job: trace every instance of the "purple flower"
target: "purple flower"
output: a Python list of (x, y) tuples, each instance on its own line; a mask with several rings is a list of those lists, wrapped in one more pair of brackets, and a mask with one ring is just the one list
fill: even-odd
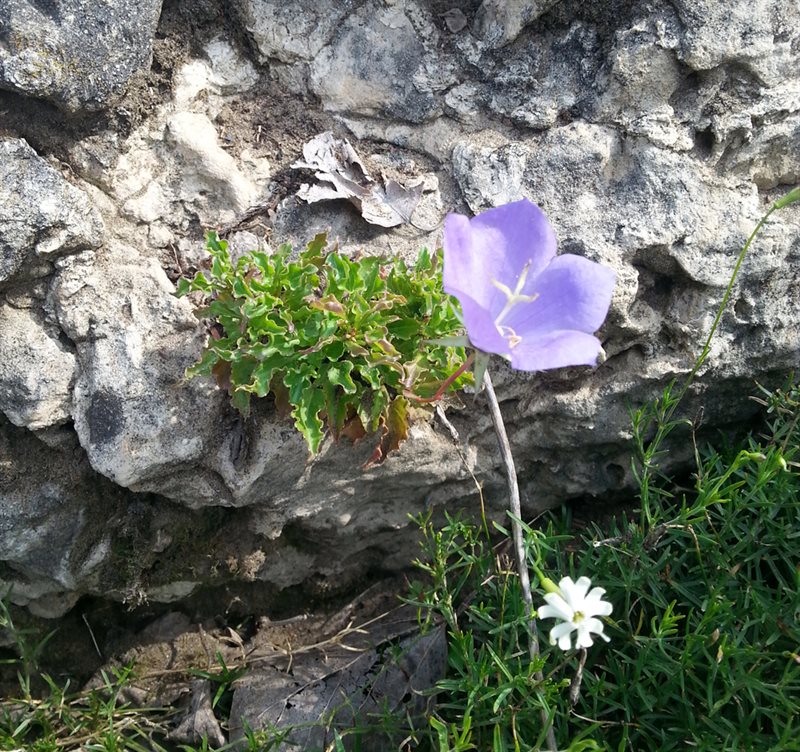
[(602, 350), (600, 342), (593, 334), (602, 324), (607, 315), (617, 275), (609, 268), (579, 256), (567, 254), (556, 256), (556, 236), (547, 218), (536, 205), (524, 199), (485, 212), (471, 219), (455, 214), (446, 216), (444, 232), (444, 290), (459, 300), (469, 341), (479, 351), (499, 354), (509, 359), (513, 368), (526, 371), (537, 371), (575, 365), (595, 365)]

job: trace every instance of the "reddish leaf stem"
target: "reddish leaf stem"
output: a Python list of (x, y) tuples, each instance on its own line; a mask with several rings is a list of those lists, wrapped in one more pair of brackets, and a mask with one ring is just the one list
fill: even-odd
[(475, 350), (467, 358), (465, 362), (450, 376), (442, 383), (437, 391), (433, 396), (425, 398), (414, 394), (406, 390), (406, 396), (420, 403), (431, 403), (440, 400), (444, 394), (456, 379), (469, 369), (475, 357)]

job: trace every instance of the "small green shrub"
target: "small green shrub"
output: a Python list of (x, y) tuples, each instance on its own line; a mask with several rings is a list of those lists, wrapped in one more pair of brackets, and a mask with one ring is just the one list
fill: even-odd
[(334, 249), (326, 250), (327, 236), (318, 234), (293, 261), (291, 247), (283, 244), (273, 255), (252, 251), (233, 263), (226, 243), (209, 232), (206, 243), (212, 259), (209, 275), (199, 271), (192, 280), (180, 279), (177, 295), (201, 292), (203, 304), (197, 315), (212, 320), (211, 336), (199, 363), (188, 370), (189, 376), (214, 374), (218, 383), (230, 392), (234, 405), (246, 416), (252, 397), (274, 396), (278, 408), (289, 411), (312, 452), (317, 452), (326, 426), (334, 437), (358, 438), (383, 428), (379, 460), (406, 436), (409, 398), (430, 398), (444, 385), (458, 390), (471, 382), (472, 375), (464, 371), (448, 381), (466, 362), (465, 349), (432, 343), (460, 332), (461, 324), (441, 286), (440, 255), (423, 250), (413, 268), (399, 260), (387, 261), (376, 257), (348, 258)]

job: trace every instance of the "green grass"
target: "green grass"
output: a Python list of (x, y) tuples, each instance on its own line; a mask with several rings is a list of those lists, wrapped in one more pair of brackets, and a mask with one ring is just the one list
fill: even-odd
[[(516, 580), (505, 563), (495, 561), (479, 527), (452, 519), (442, 532), (424, 525), (432, 587), (419, 589), (413, 596), (428, 615), (437, 614), (447, 622), (450, 635), (449, 676), (442, 682), (432, 750), (529, 750), (542, 745), (541, 707), (552, 715), (560, 749), (649, 750), (799, 750), (800, 744), (800, 483), (794, 462), (800, 442), (800, 389), (790, 386), (763, 399), (769, 418), (766, 436), (749, 439), (737, 449), (699, 451), (695, 489), (676, 498), (657, 470), (661, 449), (637, 434), (642, 463), (639, 470), (642, 510), (632, 519), (618, 518), (606, 529), (595, 528), (577, 540), (570, 535), (567, 517), (552, 520), (545, 534), (529, 531), (544, 551), (545, 572), (590, 576), (615, 606), (606, 631), (612, 642), (596, 642), (588, 652), (577, 702), (572, 706), (567, 688), (579, 670), (580, 655), (544, 646), (541, 666), (546, 676), (544, 691), (536, 687), (524, 647), (524, 616)], [(669, 390), (662, 400), (635, 415), (634, 425), (664, 439), (682, 423), (676, 420), (661, 433), (654, 424), (673, 417)]]
[(791, 461), (797, 456), (799, 392), (795, 386), (770, 397), (771, 419), (766, 438), (750, 439), (737, 451), (704, 451), (700, 460), (695, 491), (677, 502), (662, 490), (651, 496), (649, 510), (636, 521), (622, 521), (610, 535), (615, 539), (596, 547), (585, 547), (577, 557), (560, 556), (562, 565), (597, 574), (615, 605), (612, 643), (591, 651), (577, 713), (603, 723), (603, 740), (613, 750), (800, 750), (800, 640), (798, 572), (800, 561), (800, 482)]

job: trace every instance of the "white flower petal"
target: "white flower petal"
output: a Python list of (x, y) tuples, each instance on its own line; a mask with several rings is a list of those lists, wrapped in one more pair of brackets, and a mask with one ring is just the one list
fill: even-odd
[(563, 595), (563, 599), (574, 609), (574, 603), (579, 599), (576, 597), (575, 584), (569, 576), (561, 578), (558, 584), (559, 589)]
[(592, 599), (602, 599), (602, 597), (606, 591), (604, 588), (598, 587), (593, 587), (586, 597), (587, 600)]
[(581, 622), (580, 627), (585, 629), (586, 631), (600, 634), (604, 631), (604, 626), (603, 622), (596, 618), (588, 618)]
[(557, 640), (561, 638), (564, 634), (569, 634), (577, 628), (570, 622), (563, 622), (553, 627), (550, 633), (551, 637), (551, 640)]
[(543, 605), (545, 606), (540, 606), (537, 612), (538, 618), (542, 619), (549, 618), (564, 618), (561, 610), (554, 607), (550, 605)]
[(591, 595), (587, 598), (583, 605), (582, 613), (586, 616), (596, 616), (601, 615), (606, 616), (612, 614), (613, 607), (611, 603), (602, 600), (598, 598), (591, 598)]
[(571, 636), (573, 631), (577, 632), (575, 643), (576, 647), (587, 648), (593, 644), (593, 635), (597, 635), (606, 641), (610, 640), (603, 632), (605, 624), (596, 616), (606, 616), (612, 613), (612, 604), (602, 599), (605, 589), (598, 587), (591, 589), (591, 580), (584, 576), (575, 581), (568, 577), (563, 577), (559, 583), (560, 593), (548, 593), (544, 596), (546, 604), (538, 609), (538, 618), (553, 618), (560, 619), (561, 623), (555, 625), (550, 631), (550, 643), (559, 645), (562, 650), (570, 650), (572, 641)]
[(591, 581), (587, 576), (582, 576), (575, 582), (576, 589), (580, 594), (581, 599), (585, 599), (586, 595), (589, 590), (591, 586)]
[(553, 593), (549, 593), (545, 595), (545, 599), (548, 605), (540, 608), (547, 609), (547, 613), (543, 615), (543, 619), (551, 617), (560, 618), (567, 621), (571, 621), (574, 615), (574, 611), (564, 599), (560, 595)]
[(579, 606), (583, 601), (588, 590), (591, 585), (591, 581), (586, 577), (580, 577), (576, 583), (569, 577), (563, 577), (559, 583), (559, 587), (563, 594), (565, 600), (574, 611), (580, 610)]
[(587, 629), (585, 629), (583, 624), (577, 629), (576, 647), (587, 648), (592, 646), (593, 642), (590, 631)]
[(571, 642), (570, 633), (561, 636), (558, 640), (558, 645), (561, 650), (566, 651), (571, 648)]

